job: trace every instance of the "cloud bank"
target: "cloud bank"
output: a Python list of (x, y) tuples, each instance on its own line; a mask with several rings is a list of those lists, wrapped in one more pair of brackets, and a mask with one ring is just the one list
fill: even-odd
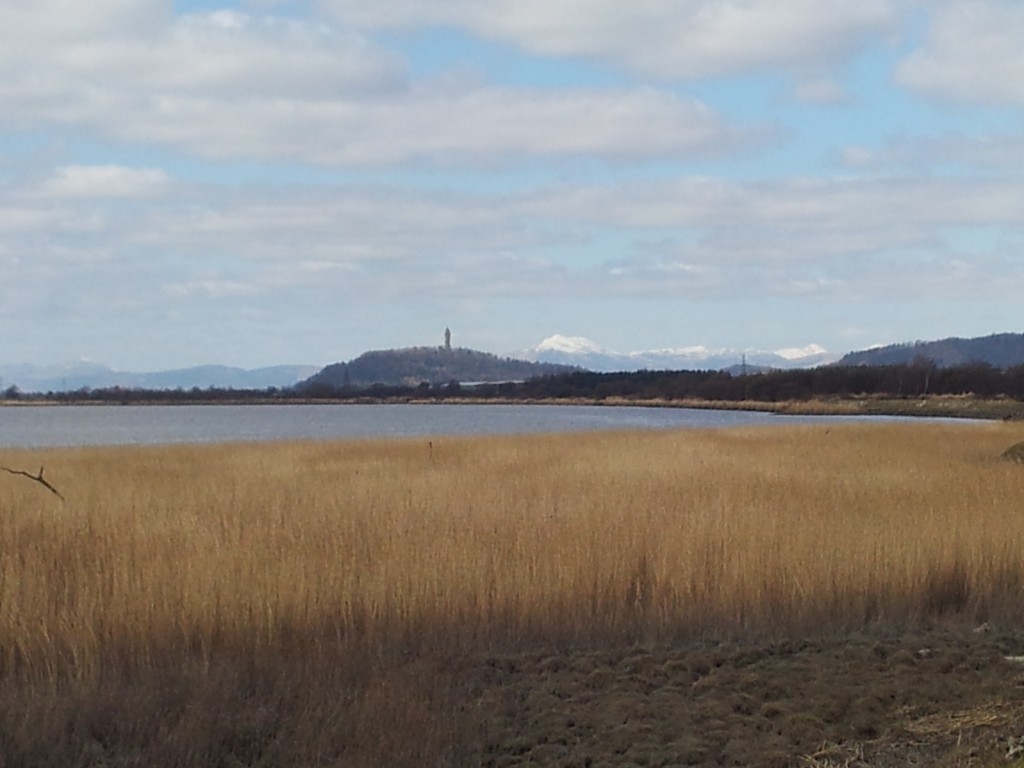
[(1013, 329), (1024, 280), (1024, 48), (1024, 10), (1007, 0), (736, 0), (644, 0), (631, 4), (601, 0), (428, 0), (194, 3), (182, 13), (168, 0), (18, 0), (0, 5), (0, 265), (0, 322), (12, 330), (3, 357), (28, 363), (87, 356), (127, 369), (221, 362), (251, 367), (286, 362), (328, 363), (376, 347), (426, 343), (445, 325), (474, 328), (461, 341), (500, 352), (524, 348), (557, 331), (584, 335), (611, 346), (839, 347)]

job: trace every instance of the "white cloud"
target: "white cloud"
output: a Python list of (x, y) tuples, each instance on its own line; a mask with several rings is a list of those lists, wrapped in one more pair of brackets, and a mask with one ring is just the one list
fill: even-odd
[(30, 4), (22, 2), (0, 4), (0, 62), (6, 75), (0, 87), (30, 108), (57, 98), (71, 102), (62, 114), (73, 115), (75, 106), (83, 110), (99, 99), (122, 107), (155, 95), (238, 97), (247, 93), (296, 99), (384, 90), (401, 85), (405, 75), (402, 61), (359, 36), (322, 25), (227, 11), (177, 16), (166, 13), (167, 3), (124, 0), (70, 4), (63, 0), (42, 0)]
[(474, 34), (515, 44), (530, 52), (549, 56), (586, 57), (662, 78), (692, 78), (753, 72), (778, 68), (798, 70), (840, 62), (872, 37), (893, 35), (906, 0), (637, 0), (627, 3), (616, 0), (395, 0), (385, 3), (367, 3), (362, 0), (320, 0), (319, 6), (346, 23), (374, 27), (409, 27), (421, 25), (445, 25), (467, 29)]
[(841, 163), (850, 168), (890, 175), (897, 170), (923, 175), (937, 170), (955, 168), (975, 173), (981, 172), (1005, 174), (1009, 170), (1024, 168), (1024, 134), (995, 134), (969, 135), (961, 133), (948, 133), (934, 136), (905, 136), (891, 139), (874, 148), (853, 145), (842, 148), (838, 154)]
[(330, 98), (388, 91), (402, 86), (405, 78), (404, 65), (397, 57), (373, 45), (364, 38), (325, 26), (270, 17), (259, 18), (237, 12), (222, 11), (204, 15), (182, 16), (166, 29), (159, 48), (151, 55), (152, 69), (147, 78), (148, 82), (167, 93), (244, 97), (248, 93), (291, 100), (314, 98)]
[(935, 6), (924, 45), (902, 62), (897, 71), (898, 80), (904, 85), (940, 98), (969, 103), (1024, 106), (1024, 5), (1014, 0), (954, 0)]
[(42, 319), (58, 311), (62, 328), (123, 328), (126, 317), (149, 334), (192, 338), (196, 323), (229, 335), (222, 323), (239, 323), (238, 334), (252, 333), (258, 318), (282, 337), (346, 323), (366, 327), (367, 318), (405, 313), (403, 322), (415, 323), (415, 315), (472, 302), (491, 310), (495, 302), (554, 307), (566, 318), (637, 297), (639, 307), (722, 301), (722, 306), (793, 298), (820, 305), (845, 301), (958, 301), (973, 298), (1014, 304), (1024, 285), (1024, 187), (1012, 178), (938, 179), (796, 179), (750, 183), (694, 178), (673, 181), (560, 185), (511, 193), (346, 185), (240, 188), (167, 182), (159, 196), (123, 198), (70, 197), (47, 185), (0, 183), (0, 274), (18, 274), (18, 281), (0, 281), (0, 317), (23, 328), (29, 319), (50, 344), (62, 344), (60, 330)]
[[(928, 23), (921, 50), (902, 62), (902, 83), (945, 98), (1020, 105), (1020, 52), (1007, 41), (1024, 39), (1018, 7), (1001, 0), (863, 0), (546, 0), (390, 0), (380, 3), (323, 0), (330, 13), (311, 19), (306, 0), (241, 0), (229, 11), (176, 15), (170, 0), (0, 1), (0, 152), (0, 274), (18, 274), (18, 281), (0, 281), (0, 319), (65, 346), (73, 336), (108, 339), (112, 350), (137, 331), (192, 350), (181, 338), (225, 348), (260, 329), (276, 334), (285, 353), (310, 330), (328, 341), (389, 326), (396, 338), (429, 314), (445, 319), (452, 307), (471, 308), (494, 327), (561, 328), (620, 312), (627, 326), (688, 327), (716, 312), (743, 336), (737, 316), (763, 301), (785, 309), (776, 326), (814, 316), (788, 307), (824, 307), (973, 301), (1013, 309), (1024, 286), (1024, 140), (1000, 112), (950, 110), (936, 126), (919, 121), (923, 110), (901, 110), (877, 49), (844, 70), (853, 56), (920, 18)], [(437, 38), (394, 28), (448, 24), (467, 32), (470, 74), (445, 70), (453, 52), (439, 53), (436, 77), (416, 74)], [(724, 153), (764, 145), (761, 133), (735, 125), (729, 115), (751, 121), (781, 120), (793, 143), (719, 164)], [(613, 69), (613, 87), (565, 86), (580, 69), (544, 57), (594, 60)], [(688, 95), (690, 85), (643, 87), (636, 80), (685, 81), (745, 74), (727, 83), (699, 82), (721, 112)], [(519, 69), (497, 86), (485, 78), (509, 48), (488, 46), (497, 39), (529, 54), (509, 57)], [(802, 110), (776, 95), (788, 85), (800, 103), (849, 105), (842, 111)], [(849, 177), (833, 177), (818, 161), (839, 156)], [(410, 42), (410, 63), (385, 46)], [(1005, 133), (971, 134), (980, 125), (1003, 124)], [(689, 160), (708, 176), (682, 175)], [(134, 348), (155, 356), (151, 341)]]
[(1024, 189), (1015, 178), (935, 179), (872, 179), (788, 180), (742, 184), (697, 179), (613, 188), (572, 186), (528, 202), (534, 217), (549, 216), (564, 227), (600, 231), (634, 231), (634, 238), (618, 260), (595, 265), (588, 277), (590, 288), (606, 296), (667, 297), (727, 301), (789, 297), (855, 301), (887, 296), (953, 300), (969, 296), (1006, 300), (1024, 287)]
[(207, 278), (178, 283), (171, 283), (163, 289), (170, 297), (197, 297), (201, 299), (220, 299), (233, 297), (257, 296), (260, 292), (256, 286), (250, 282), (223, 279)]
[(171, 17), (171, 3), (161, 0), (91, 0), (87, 4), (76, 0), (9, 0), (0, 6), (0, 29), (4, 30), (5, 50), (14, 45), (28, 51), (39, 39), (74, 45), (95, 37), (114, 39), (128, 35), (152, 34), (168, 23)]
[[(110, 302), (154, 307), (192, 301), (304, 303), (311, 309), (323, 302), (362, 302), (371, 296), (406, 301), (413, 295), (447, 301), (473, 296), (559, 296), (567, 302), (583, 296), (715, 297), (733, 301), (745, 296), (864, 296), (928, 290), (947, 297), (985, 289), (999, 295), (1024, 289), (1014, 260), (1024, 256), (1024, 188), (1015, 179), (793, 180), (753, 184), (699, 179), (652, 183), (558, 186), (513, 194), (334, 186), (269, 190), (167, 185), (159, 198), (132, 197), (131, 215), (117, 215), (110, 200), (68, 195), (45, 184), (28, 197), (18, 188), (0, 189), (0, 201), (21, 199), (21, 208), (0, 218), (5, 237), (0, 267), (34, 272), (18, 286), (45, 304), (52, 293), (87, 296), (98, 305)], [(620, 244), (608, 249), (601, 240), (611, 230)]]
[(964, 224), (1024, 226), (1024, 186), (1013, 176), (1006, 178), (886, 178), (882, 179), (834, 178), (796, 178), (745, 183), (694, 177), (656, 184), (637, 183), (619, 186), (567, 186), (548, 196), (535, 198), (530, 205), (536, 215), (548, 215), (570, 221), (653, 229), (680, 227), (692, 227), (739, 236), (762, 228), (787, 233), (826, 232), (840, 224), (851, 229), (885, 229), (902, 222), (909, 228)]
[(166, 3), (110, 0), (87, 4), (45, 0), (0, 4), (0, 124), (22, 131), (53, 126), (90, 130), (97, 135), (146, 142), (176, 135), (165, 123), (187, 123), (176, 130), (201, 142), (231, 141), (239, 131), (231, 128), (230, 121), (256, 121), (246, 130), (257, 133), (265, 123), (265, 157), (281, 115), (291, 105), (359, 99), (369, 94), (378, 95), (404, 87), (404, 66), (397, 57), (360, 37), (321, 25), (228, 12), (172, 16)]
[(23, 202), (17, 203), (0, 198), (0, 233), (8, 235), (19, 233), (35, 233), (43, 230), (59, 218), (53, 211), (27, 205)]
[(759, 140), (728, 125), (718, 114), (699, 103), (644, 89), (625, 91), (550, 91), (498, 88), (486, 88), (467, 92), (412, 91), (393, 98), (353, 101), (268, 101), (257, 98), (224, 102), (190, 98), (163, 98), (132, 120), (108, 126), (107, 130), (125, 140), (163, 142), (215, 160), (266, 159), (345, 167), (367, 167), (422, 163), (449, 166), (491, 165), (531, 157), (655, 158), (668, 155), (720, 153)]
[(34, 193), (38, 197), (73, 198), (134, 198), (156, 194), (164, 188), (168, 182), (167, 174), (161, 169), (151, 168), (133, 168), (111, 165), (68, 165), (56, 169), (54, 176), (42, 184)]
[[(647, 158), (723, 151), (748, 140), (705, 105), (670, 93), (643, 88), (546, 90), (446, 83), (411, 83), (400, 60), (361, 37), (323, 25), (223, 11), (203, 15), (161, 16), (158, 4), (149, 4), (149, 12), (121, 20), (108, 29), (91, 21), (87, 14), (70, 12), (60, 24), (48, 22), (58, 0), (0, 7), (0, 124), (23, 131), (52, 126), (84, 130), (104, 139), (169, 146), (206, 159), (288, 162), (347, 167), (395, 166), (409, 163), (471, 166), (520, 161), (525, 157)], [(121, 4), (108, 0), (100, 16), (115, 16)]]

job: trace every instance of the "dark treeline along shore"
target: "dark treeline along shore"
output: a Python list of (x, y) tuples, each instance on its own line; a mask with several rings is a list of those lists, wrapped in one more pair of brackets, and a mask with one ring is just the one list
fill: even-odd
[[(631, 403), (718, 407), (759, 407), (778, 410), (814, 403), (845, 404), (862, 412), (933, 413), (920, 407), (923, 399), (959, 397), (962, 403), (940, 407), (942, 414), (988, 417), (1016, 417), (1024, 401), (1024, 364), (1003, 369), (982, 362), (942, 368), (926, 360), (910, 364), (875, 366), (836, 366), (739, 374), (722, 371), (653, 371), (598, 373), (576, 370), (519, 381), (465, 384), (454, 381), (442, 384), (421, 383), (400, 385), (340, 386), (317, 382), (286, 388), (250, 389), (209, 388), (158, 390), (117, 387), (27, 394), (10, 387), (0, 397), (9, 402), (144, 404), (203, 403), (245, 403), (330, 401), (345, 402), (471, 401)], [(998, 402), (1000, 406), (981, 409), (967, 402)]]

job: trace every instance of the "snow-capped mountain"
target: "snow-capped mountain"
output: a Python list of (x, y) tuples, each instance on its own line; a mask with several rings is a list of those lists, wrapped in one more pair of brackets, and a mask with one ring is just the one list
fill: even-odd
[[(143, 389), (259, 389), (291, 387), (316, 373), (320, 367), (308, 365), (281, 365), (249, 370), (221, 365), (210, 365), (145, 373), (120, 371), (92, 361), (74, 361), (50, 365), (0, 364), (0, 392), (12, 386), (25, 393), (65, 392), (116, 387)], [(554, 335), (531, 348), (509, 355), (515, 359), (574, 366), (598, 372), (649, 370), (681, 370), (738, 369), (745, 362), (749, 370), (810, 367), (835, 361), (839, 357), (814, 344), (801, 348), (780, 349), (776, 351), (713, 349), (699, 346), (620, 353), (609, 350), (586, 338)]]
[(586, 338), (566, 336), (555, 334), (533, 347), (519, 352), (515, 356), (527, 360), (575, 365), (597, 372), (610, 372), (646, 370), (714, 370), (738, 368), (745, 363), (749, 368), (772, 368), (785, 369), (811, 367), (832, 362), (840, 358), (814, 343), (802, 348), (788, 348), (772, 351), (759, 350), (711, 349), (701, 345), (677, 348), (659, 349), (622, 353), (609, 350)]

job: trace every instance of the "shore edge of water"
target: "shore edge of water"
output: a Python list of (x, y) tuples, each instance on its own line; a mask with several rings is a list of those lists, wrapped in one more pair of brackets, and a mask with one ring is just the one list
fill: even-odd
[(363, 397), (318, 399), (314, 398), (234, 398), (210, 400), (184, 400), (136, 401), (121, 403), (86, 399), (56, 402), (48, 399), (25, 397), (14, 400), (0, 400), (0, 407), (118, 406), (123, 405), (154, 406), (195, 405), (385, 405), (389, 404), (500, 405), (567, 405), (694, 409), (707, 410), (763, 412), (784, 415), (940, 417), (1015, 421), (1024, 419), (1024, 402), (1010, 398), (980, 398), (969, 395), (945, 395), (908, 398), (855, 397), (807, 400), (763, 401), (748, 400), (736, 401), (689, 399), (579, 398), (551, 398), (535, 399), (454, 397), (442, 398), (422, 398), (408, 397), (386, 398)]

